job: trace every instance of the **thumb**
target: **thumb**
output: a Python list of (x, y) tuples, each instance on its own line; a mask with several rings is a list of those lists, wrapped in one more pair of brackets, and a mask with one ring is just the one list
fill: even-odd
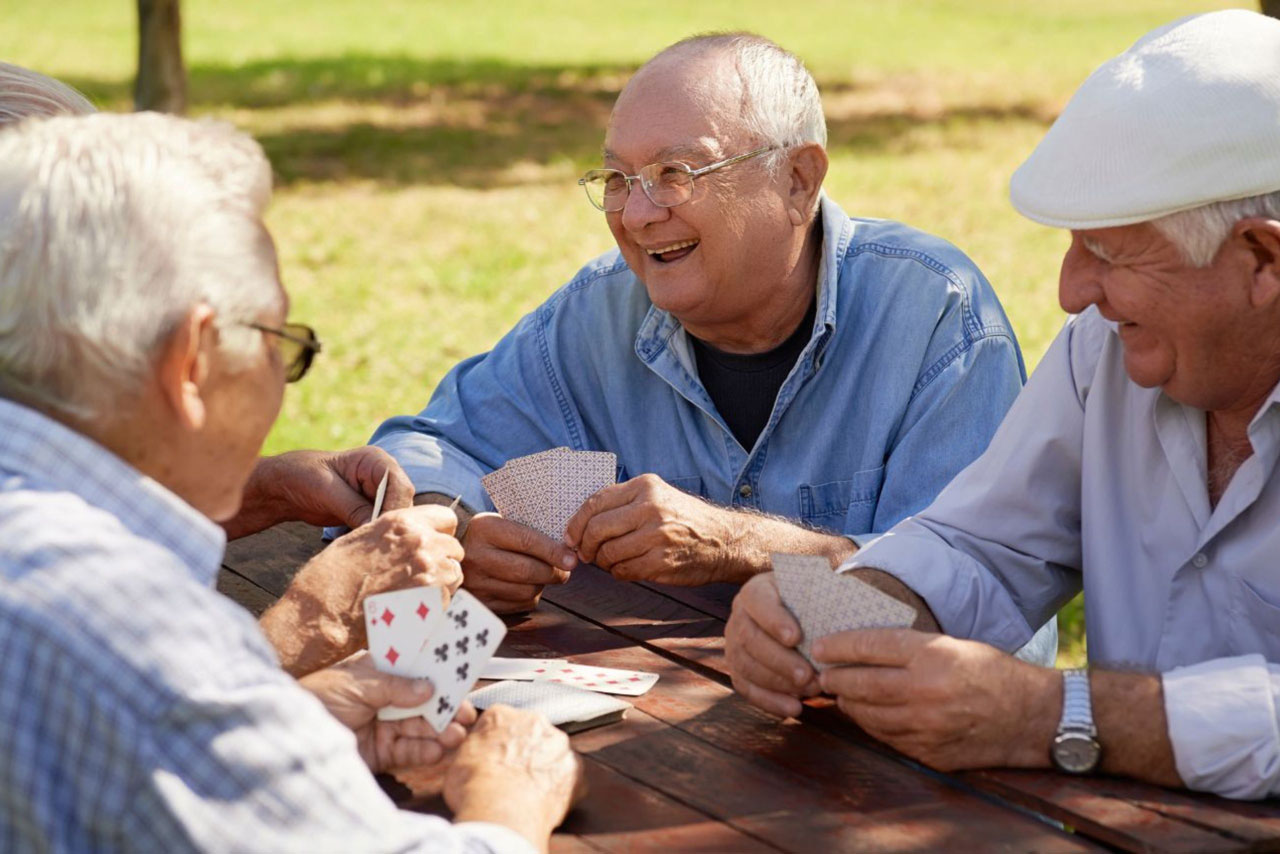
[(434, 692), (432, 683), (426, 679), (413, 679), (383, 674), (380, 679), (375, 683), (376, 687), (368, 695), (369, 704), (377, 709), (387, 706), (412, 707), (420, 705), (430, 699)]

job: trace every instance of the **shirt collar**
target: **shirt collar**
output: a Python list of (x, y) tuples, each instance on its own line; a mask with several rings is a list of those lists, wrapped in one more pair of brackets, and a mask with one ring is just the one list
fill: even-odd
[[(850, 238), (848, 218), (836, 203), (830, 200), (824, 192), (820, 198), (820, 215), (823, 232), (817, 280), (817, 309), (813, 329), (806, 349), (813, 346), (815, 341), (828, 341), (836, 326), (838, 300), (839, 258)], [(649, 364), (663, 351), (682, 328), (680, 322), (668, 312), (651, 305), (639, 328), (635, 342), (636, 355)]]
[(27, 477), (35, 488), (65, 491), (114, 516), (133, 533), (174, 553), (200, 583), (213, 586), (226, 543), (224, 530), (153, 479), (144, 475), (91, 439), (50, 418), (20, 404), (0, 398), (0, 468)]

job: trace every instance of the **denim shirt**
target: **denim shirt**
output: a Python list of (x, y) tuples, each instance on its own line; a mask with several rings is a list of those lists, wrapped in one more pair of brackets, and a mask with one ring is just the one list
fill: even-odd
[(645, 473), (719, 504), (765, 511), (852, 536), (881, 531), (926, 506), (952, 477), (982, 452), (1026, 377), (1013, 331), (990, 285), (971, 261), (951, 244), (896, 222), (849, 218), (834, 202), (822, 199), (823, 236), (815, 322), (807, 344), (779, 391), (771, 416), (752, 449), (739, 445), (699, 381), (687, 334), (675, 317), (651, 304), (644, 287), (615, 250), (591, 262), (489, 351), (461, 362), (442, 380), (423, 413), (387, 420), (371, 439), (398, 459), (419, 491), (458, 495), (472, 508), (492, 509), (479, 478), (511, 458), (558, 446), (616, 453), (619, 481)]

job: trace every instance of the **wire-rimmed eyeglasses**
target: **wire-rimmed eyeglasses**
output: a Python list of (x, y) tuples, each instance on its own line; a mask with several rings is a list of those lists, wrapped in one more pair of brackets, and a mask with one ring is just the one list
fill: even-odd
[(578, 182), (584, 189), (591, 204), (601, 211), (615, 212), (623, 209), (631, 191), (633, 181), (638, 181), (649, 200), (658, 207), (674, 207), (688, 202), (692, 197), (694, 179), (698, 177), (776, 149), (778, 146), (766, 146), (747, 153), (728, 158), (697, 169), (678, 162), (655, 163), (642, 167), (636, 175), (629, 176), (620, 170), (610, 169), (596, 169), (588, 171)]
[(286, 383), (295, 383), (305, 376), (313, 362), (315, 355), (321, 351), (322, 345), (312, 327), (298, 323), (287, 323), (278, 328), (255, 323), (247, 323), (246, 326), (275, 336), (283, 364), (286, 366)]

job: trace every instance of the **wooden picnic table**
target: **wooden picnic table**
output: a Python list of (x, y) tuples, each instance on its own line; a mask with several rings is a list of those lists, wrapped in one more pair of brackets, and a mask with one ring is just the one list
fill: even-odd
[[(625, 721), (573, 735), (571, 741), (584, 758), (591, 791), (552, 839), (553, 851), (914, 852), (1005, 851), (1032, 852), (1138, 851), (1163, 852), (1280, 851), (1280, 801), (1236, 802), (1105, 777), (1081, 779), (1049, 772), (991, 771), (942, 774), (920, 766), (863, 733), (824, 697), (809, 701), (800, 720), (780, 721), (750, 705), (732, 691), (723, 650), (723, 632), (735, 586), (688, 588), (616, 581), (598, 568), (583, 566), (561, 587), (548, 587), (536, 612), (508, 620), (509, 632), (499, 654), (514, 657), (563, 657), (579, 663), (659, 672), (661, 678), (650, 692), (635, 698)], [(296, 569), (323, 546), (317, 528), (288, 523), (230, 544), (218, 588), (257, 615), (283, 593)], [(402, 807), (448, 815), (432, 780), (409, 775), (383, 784)]]

